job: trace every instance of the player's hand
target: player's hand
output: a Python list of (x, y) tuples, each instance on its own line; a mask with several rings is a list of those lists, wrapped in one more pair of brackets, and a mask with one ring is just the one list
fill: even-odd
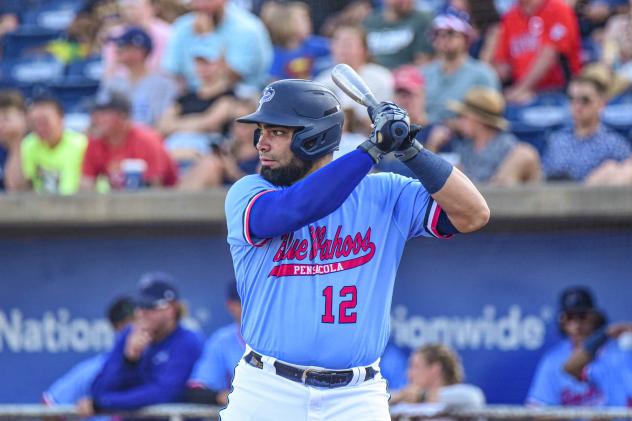
[(91, 417), (91, 416), (95, 415), (94, 405), (92, 399), (87, 397), (79, 400), (76, 405), (76, 410), (79, 416), (83, 418)]
[(138, 361), (144, 351), (149, 345), (151, 342), (151, 336), (146, 329), (140, 326), (134, 325), (130, 334), (129, 334), (127, 338), (124, 351), (125, 358), (131, 361)]
[(369, 107), (368, 111), (374, 128), (368, 140), (359, 146), (359, 148), (366, 151), (373, 159), (377, 163), (386, 154), (398, 149), (408, 137), (410, 129), (410, 122), (407, 112), (392, 102), (383, 102), (375, 107)]
[(632, 334), (632, 323), (628, 322), (623, 322), (619, 323), (614, 323), (609, 325), (606, 331), (607, 335), (612, 338), (617, 338), (624, 333), (628, 332)]

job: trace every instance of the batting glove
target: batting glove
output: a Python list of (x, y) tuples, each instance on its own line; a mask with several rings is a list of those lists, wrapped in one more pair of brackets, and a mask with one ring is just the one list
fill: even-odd
[(374, 162), (378, 163), (384, 155), (399, 149), (409, 136), (409, 129), (410, 122), (407, 112), (392, 102), (383, 102), (375, 107), (369, 107), (368, 111), (374, 128), (368, 140), (361, 144), (359, 148), (367, 152), (373, 158)]

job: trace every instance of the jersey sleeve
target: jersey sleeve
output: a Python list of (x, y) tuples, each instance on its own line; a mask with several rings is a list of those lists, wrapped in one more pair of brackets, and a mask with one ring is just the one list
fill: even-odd
[(441, 234), (437, 228), (440, 217), (443, 212), (441, 207), (425, 189), (419, 181), (411, 178), (401, 176), (397, 174), (390, 173), (386, 176), (390, 192), (395, 195), (396, 200), (394, 206), (393, 217), (400, 230), (408, 239), (421, 236), (439, 238), (448, 238), (451, 236)]
[(252, 237), (249, 229), (250, 217), (250, 212), (256, 200), (265, 194), (274, 190), (273, 186), (264, 179), (258, 175), (250, 175), (242, 178), (235, 183), (230, 189), (227, 195), (225, 203), (225, 212), (227, 220), (228, 236), (228, 244), (238, 246), (248, 245), (257, 247), (262, 246), (267, 242), (267, 239), (258, 239)]

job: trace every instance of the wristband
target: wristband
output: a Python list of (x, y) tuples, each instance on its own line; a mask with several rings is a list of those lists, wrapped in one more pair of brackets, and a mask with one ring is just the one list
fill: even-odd
[(596, 331), (589, 337), (584, 341), (583, 345), (583, 349), (590, 354), (593, 358), (600, 347), (605, 344), (608, 340), (608, 336), (606, 332), (608, 328), (604, 326)]
[(424, 148), (404, 163), (415, 175), (430, 194), (434, 194), (442, 188), (446, 182), (452, 171), (453, 166), (444, 159)]

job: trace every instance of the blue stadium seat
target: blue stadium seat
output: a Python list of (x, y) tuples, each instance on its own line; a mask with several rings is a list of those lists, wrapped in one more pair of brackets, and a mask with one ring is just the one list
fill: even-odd
[(84, 5), (84, 0), (50, 0), (43, 2), (40, 6), (25, 12), (22, 17), (24, 24), (34, 25), (53, 30), (65, 30), (72, 22), (79, 11)]
[(514, 104), (508, 104), (505, 113), (505, 117), (510, 121), (510, 130), (521, 140), (533, 145), (538, 151), (542, 155), (546, 147), (546, 143), (549, 133), (566, 125), (570, 120), (570, 114), (569, 105), (567, 97), (564, 93), (551, 92), (538, 95), (534, 100), (527, 104), (518, 105)]
[(4, 84), (15, 86), (26, 85), (31, 85), (39, 83), (47, 83), (62, 77), (64, 70), (64, 65), (60, 62), (50, 55), (40, 55), (28, 57), (2, 60), (0, 66), (2, 76), (2, 80)]
[(66, 76), (70, 77), (87, 79), (99, 82), (102, 77), (104, 69), (104, 64), (101, 55), (94, 55), (81, 60), (76, 60), (68, 64), (66, 71)]
[(11, 59), (33, 54), (41, 54), (45, 46), (50, 42), (58, 38), (62, 35), (61, 31), (30, 25), (21, 25), (16, 31), (10, 32), (5, 35), (2, 40), (3, 50), (3, 57), (6, 59)]
[(607, 104), (602, 113), (602, 120), (604, 124), (622, 134), (628, 141), (632, 142), (632, 88), (614, 98)]
[(66, 110), (85, 110), (92, 101), (99, 87), (100, 82), (80, 77), (64, 77), (66, 78), (56, 80), (49, 84), (49, 87), (54, 96), (58, 98)]

